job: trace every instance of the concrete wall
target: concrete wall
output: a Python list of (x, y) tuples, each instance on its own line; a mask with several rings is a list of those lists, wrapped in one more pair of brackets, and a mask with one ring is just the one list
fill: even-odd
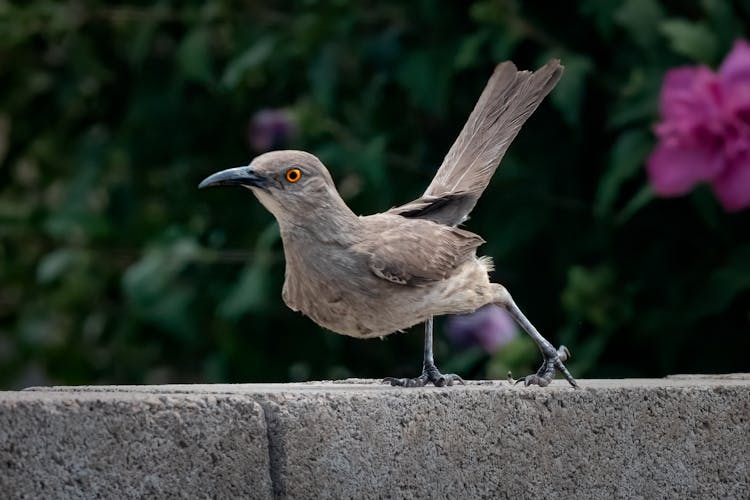
[(211, 498), (624, 498), (750, 498), (750, 374), (719, 377), (677, 377), (659, 380), (584, 380), (578, 392), (559, 381), (546, 389), (509, 386), (507, 382), (478, 382), (462, 387), (414, 389), (391, 388), (372, 381), (348, 381), (341, 383), (39, 388), (18, 392), (0, 392), (0, 498), (190, 497)]

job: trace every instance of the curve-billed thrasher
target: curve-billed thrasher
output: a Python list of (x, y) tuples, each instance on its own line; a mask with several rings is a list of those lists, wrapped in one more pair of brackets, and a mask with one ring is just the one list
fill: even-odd
[(423, 373), (415, 379), (386, 378), (392, 385), (422, 386), (429, 382), (439, 386), (463, 381), (457, 374), (442, 374), (434, 363), (432, 351), (432, 318), (437, 315), (469, 313), (489, 303), (504, 307), (538, 345), (545, 359), (537, 373), (519, 379), (527, 384), (548, 385), (557, 369), (574, 386), (578, 385), (563, 364), (570, 355), (565, 346), (555, 349), (524, 316), (504, 287), (489, 281), (491, 258), (476, 256), (476, 250), (485, 240), (456, 226), (464, 221), (488, 183), (508, 147), (523, 124), (558, 81), (564, 68), (554, 59), (535, 72), (518, 71), (512, 62), (499, 63), (464, 127), (423, 196), (407, 204), (370, 216), (356, 216), (341, 198), (326, 167), (313, 155), (300, 151), (275, 151), (258, 156), (248, 165), (212, 174), (198, 186), (237, 185), (247, 187), (278, 221), (286, 260), (286, 273), (282, 296), (288, 307), (303, 313), (320, 325), (337, 333), (360, 338), (381, 337), (421, 322), (426, 322)]

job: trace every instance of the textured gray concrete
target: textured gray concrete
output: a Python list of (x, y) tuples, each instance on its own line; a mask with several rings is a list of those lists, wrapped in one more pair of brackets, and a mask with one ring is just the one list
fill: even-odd
[(113, 388), (105, 392), (30, 391), (0, 393), (0, 498), (56, 499), (61, 498), (167, 498), (173, 497), (268, 498), (272, 495), (266, 425), (262, 407), (248, 398), (229, 395), (135, 393), (122, 393)]
[(657, 380), (584, 380), (578, 392), (559, 382), (545, 389), (514, 387), (505, 382), (474, 383), (464, 387), (412, 389), (392, 388), (368, 380), (339, 383), (178, 386), (43, 388), (17, 393), (0, 393), (0, 490), (13, 498), (181, 496), (194, 497), (307, 498), (750, 498), (750, 374), (721, 377), (681, 376)]

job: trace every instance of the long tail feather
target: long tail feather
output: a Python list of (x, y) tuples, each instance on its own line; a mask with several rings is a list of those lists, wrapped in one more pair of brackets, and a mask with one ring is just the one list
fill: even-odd
[(518, 71), (512, 62), (505, 62), (498, 65), (478, 101), (467, 122), (442, 163), (433, 180), (425, 192), (425, 196), (441, 196), (451, 193), (462, 193), (474, 199), (464, 216), (470, 211), (488, 184), (500, 161), (521, 127), (559, 80), (564, 69), (558, 60), (552, 60), (534, 72)]

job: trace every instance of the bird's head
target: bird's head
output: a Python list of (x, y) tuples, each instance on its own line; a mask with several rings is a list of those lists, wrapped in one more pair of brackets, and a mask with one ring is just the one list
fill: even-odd
[(288, 150), (268, 152), (255, 158), (249, 165), (225, 170), (212, 174), (199, 184), (198, 188), (232, 185), (242, 186), (251, 190), (258, 199), (281, 223), (288, 221), (298, 224), (308, 218), (313, 217), (320, 209), (329, 210), (344, 204), (337, 192), (329, 172), (318, 158), (311, 154), (301, 151)]

